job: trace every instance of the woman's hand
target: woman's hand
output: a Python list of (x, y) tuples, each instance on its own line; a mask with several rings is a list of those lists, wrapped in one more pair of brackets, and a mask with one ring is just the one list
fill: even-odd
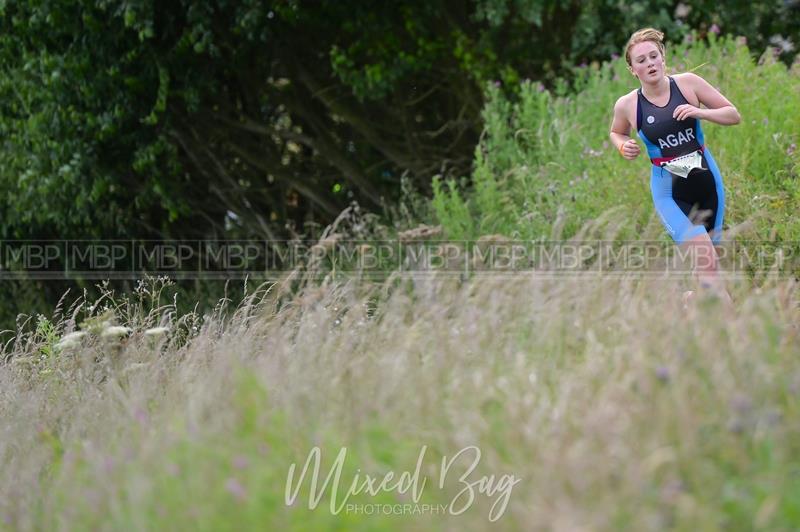
[(626, 141), (620, 146), (619, 150), (622, 155), (625, 159), (632, 160), (639, 156), (640, 148), (638, 144), (635, 140), (631, 138)]
[(705, 119), (705, 109), (701, 109), (690, 104), (683, 104), (676, 107), (673, 114), (673, 118), (680, 121), (689, 118)]

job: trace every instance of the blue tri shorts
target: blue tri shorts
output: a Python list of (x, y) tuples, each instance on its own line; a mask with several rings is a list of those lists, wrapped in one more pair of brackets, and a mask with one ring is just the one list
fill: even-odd
[(708, 233), (713, 243), (718, 244), (721, 240), (724, 211), (724, 191), (722, 179), (719, 169), (710, 151), (706, 147), (703, 153), (703, 168), (692, 170), (686, 178), (680, 177), (657, 165), (652, 166), (650, 183), (652, 196), (655, 207), (664, 226), (675, 242), (679, 244), (703, 233)]

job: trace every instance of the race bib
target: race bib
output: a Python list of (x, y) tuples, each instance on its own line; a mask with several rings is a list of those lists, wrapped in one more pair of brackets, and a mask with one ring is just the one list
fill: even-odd
[(686, 178), (693, 169), (703, 169), (702, 162), (702, 156), (699, 150), (694, 152), (675, 158), (667, 162), (663, 162), (661, 166), (670, 172), (681, 177)]

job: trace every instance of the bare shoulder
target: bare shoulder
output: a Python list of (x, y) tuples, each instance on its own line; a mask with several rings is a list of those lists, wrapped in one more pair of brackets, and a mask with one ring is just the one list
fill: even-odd
[(720, 89), (716, 87), (700, 76), (692, 73), (685, 73), (673, 76), (680, 90), (691, 104), (697, 106), (701, 104), (709, 108), (714, 109), (726, 106), (734, 106), (721, 92)]
[(629, 92), (621, 96), (617, 100), (617, 105), (628, 105), (636, 99), (637, 89), (634, 89)]
[(711, 87), (710, 83), (700, 76), (691, 72), (686, 72), (672, 76), (681, 87), (688, 87), (694, 90)]
[(615, 112), (624, 112), (626, 115), (636, 103), (636, 89), (635, 89), (623, 95), (618, 98), (614, 106)]
[(631, 128), (633, 128), (635, 124), (636, 108), (637, 100), (636, 95), (637, 91), (635, 89), (630, 92), (623, 95), (616, 100), (614, 107), (614, 111), (615, 121), (622, 120), (626, 121)]
[(698, 90), (708, 83), (703, 78), (691, 72), (676, 74), (672, 76), (678, 86), (678, 88), (691, 105), (699, 105)]
[(675, 81), (685, 85), (691, 86), (695, 86), (699, 82), (704, 82), (705, 80), (698, 75), (691, 72), (682, 73), (676, 74), (672, 76)]

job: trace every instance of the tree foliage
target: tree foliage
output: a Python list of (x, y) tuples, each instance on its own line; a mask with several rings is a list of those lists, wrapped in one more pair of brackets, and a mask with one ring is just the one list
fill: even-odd
[(5, 192), (0, 220), (0, 238), (244, 235), (278, 237), (307, 220), (328, 221), (353, 198), (374, 209), (396, 197), (401, 174), (409, 176), (419, 188), (430, 191), (432, 175), (469, 175), (481, 124), (486, 83), (512, 88), (527, 77), (550, 85), (569, 74), (571, 65), (608, 58), (619, 51), (630, 31), (647, 24), (662, 27), (671, 39), (680, 40), (693, 28), (721, 27), (722, 31), (745, 34), (756, 49), (776, 38), (797, 40), (797, 4), (653, 0), (629, 5), (611, 0), (570, 1), (506, 0), (373, 2), (276, 0), (174, 0), (20, 0), (0, 3), (0, 60), (4, 68), (0, 85), (0, 184)]

